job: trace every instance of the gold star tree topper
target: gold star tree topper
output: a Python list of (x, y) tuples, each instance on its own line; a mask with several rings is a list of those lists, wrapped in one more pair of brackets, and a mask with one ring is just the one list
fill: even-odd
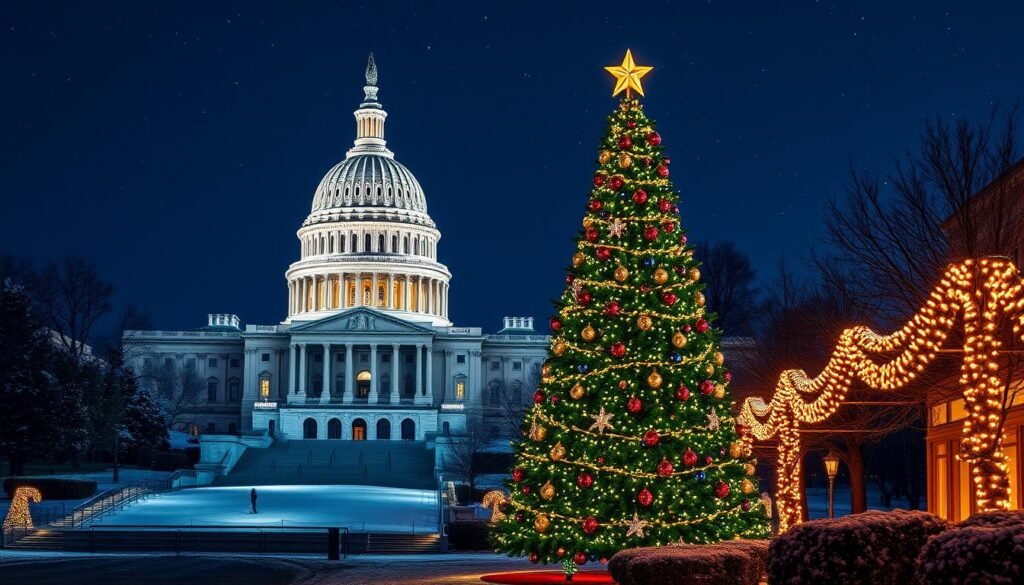
[(631, 91), (635, 90), (639, 95), (643, 96), (644, 94), (640, 79), (654, 68), (650, 66), (639, 66), (635, 64), (630, 50), (628, 48), (621, 66), (608, 66), (604, 68), (616, 78), (616, 85), (613, 92), (613, 97), (625, 90), (627, 98), (631, 97)]

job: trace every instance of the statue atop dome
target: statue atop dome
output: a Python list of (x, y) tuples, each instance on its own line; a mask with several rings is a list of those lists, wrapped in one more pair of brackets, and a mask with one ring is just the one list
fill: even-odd
[(366, 103), (362, 104), (365, 106), (377, 103), (377, 82), (378, 76), (376, 63), (372, 51), (369, 56), (365, 74), (366, 86), (364, 86), (364, 90)]

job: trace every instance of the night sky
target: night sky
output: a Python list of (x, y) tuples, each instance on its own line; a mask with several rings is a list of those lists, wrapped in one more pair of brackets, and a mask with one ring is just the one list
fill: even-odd
[(885, 170), (896, 155), (915, 144), (928, 116), (979, 118), (996, 102), (1014, 102), (1024, 75), (1022, 2), (553, 2), (308, 3), (158, 3), (5, 3), (0, 9), (0, 250), (42, 261), (70, 254), (87, 256), (116, 287), (118, 299), (149, 311), (160, 329), (203, 326), (207, 312), (235, 312), (247, 323), (279, 323), (286, 311), (285, 269), (300, 253), (295, 231), (309, 211), (313, 193), (323, 173), (344, 157), (355, 133), (352, 112), (360, 103), (367, 53), (376, 55), (388, 145), (419, 179), (442, 237), (438, 252), (453, 274), (450, 313), (457, 325), (499, 329), (502, 315), (532, 315), (546, 322), (552, 298), (558, 296), (590, 186), (597, 143), (615, 103), (605, 65), (619, 64), (628, 46), (639, 63), (656, 67), (644, 80), (647, 113), (657, 120), (682, 197), (682, 221), (694, 239), (734, 240), (766, 280), (782, 256), (798, 263), (820, 238), (823, 201), (842, 192), (849, 162)]

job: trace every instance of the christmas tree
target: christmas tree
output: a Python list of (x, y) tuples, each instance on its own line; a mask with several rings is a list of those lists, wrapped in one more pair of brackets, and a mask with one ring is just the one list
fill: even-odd
[(588, 561), (604, 559), (624, 548), (675, 543), (709, 543), (727, 539), (767, 537), (769, 531), (765, 507), (758, 494), (754, 460), (733, 415), (735, 405), (727, 388), (731, 377), (719, 345), (721, 332), (711, 325), (713, 314), (706, 312), (699, 267), (680, 225), (677, 196), (670, 181), (670, 160), (663, 153), (662, 140), (633, 91), (643, 95), (640, 78), (652, 68), (636, 66), (629, 51), (622, 66), (605, 68), (617, 77), (616, 95), (625, 90), (600, 145), (597, 170), (562, 297), (556, 304), (558, 314), (551, 318), (552, 342), (532, 408), (524, 416), (524, 441), (518, 444), (505, 517), (494, 525), (493, 539), (498, 549), (512, 556), (529, 556), (533, 562), (561, 563), (568, 576)]

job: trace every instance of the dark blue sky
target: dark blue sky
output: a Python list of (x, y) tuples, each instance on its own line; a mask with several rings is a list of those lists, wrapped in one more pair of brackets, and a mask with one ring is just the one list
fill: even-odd
[(563, 285), (563, 273), (590, 186), (595, 146), (614, 103), (605, 66), (619, 63), (626, 48), (655, 70), (645, 78), (647, 112), (657, 120), (673, 163), (673, 178), (683, 197), (682, 218), (692, 237), (734, 240), (765, 276), (781, 257), (800, 260), (819, 237), (822, 202), (842, 190), (849, 159), (880, 169), (917, 140), (926, 116), (983, 116), (992, 103), (1016, 100), (1024, 74), (1021, 2), (549, 2), (335, 2), (286, 6), (282, 3), (5, 3), (0, 9), (0, 249), (41, 260), (72, 254), (88, 256), (117, 288), (119, 298), (149, 311), (160, 328), (202, 326), (207, 312), (234, 312), (250, 323), (277, 323), (286, 310), (285, 268), (299, 256), (295, 231), (309, 210), (312, 193), (324, 171), (343, 157), (355, 134), (351, 113), (360, 100), (366, 54), (374, 50), (380, 70), (380, 98), (388, 112), (388, 144), (419, 179), (443, 236), (438, 253), (452, 271), (451, 317), (457, 324), (497, 329), (504, 314), (545, 316)]

